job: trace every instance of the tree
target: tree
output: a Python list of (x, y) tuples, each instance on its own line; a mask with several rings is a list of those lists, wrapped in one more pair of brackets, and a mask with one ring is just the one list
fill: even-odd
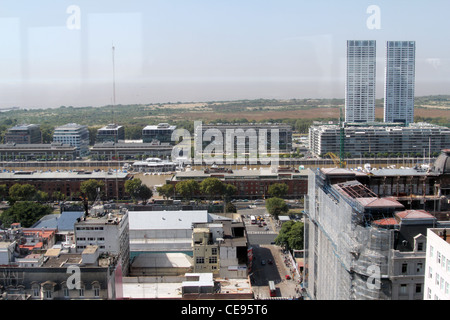
[(223, 187), (223, 192), (225, 197), (225, 201), (228, 201), (232, 196), (236, 194), (237, 190), (237, 187), (232, 184), (224, 184)]
[(282, 198), (284, 198), (288, 192), (289, 188), (289, 187), (287, 184), (283, 183), (277, 183), (270, 185), (268, 189), (268, 193), (273, 197)]
[(173, 196), (175, 190), (174, 185), (170, 184), (165, 184), (165, 185), (158, 187), (157, 186), (157, 191), (159, 195), (160, 195), (165, 199), (167, 199)]
[(147, 200), (153, 196), (153, 193), (151, 189), (146, 185), (142, 183), (142, 180), (137, 178), (138, 179), (127, 180), (125, 183), (125, 191), (132, 197), (133, 201), (137, 202), (138, 199), (142, 200), (146, 205)]
[(184, 180), (186, 181), (181, 181), (176, 184), (175, 189), (178, 194), (185, 199), (190, 199), (199, 189), (199, 185), (197, 181), (191, 180)]
[(291, 220), (286, 222), (283, 224), (279, 233), (275, 240), (275, 242), (277, 245), (286, 247), (287, 250), (302, 250), (304, 246), (304, 240), (303, 242), (304, 234), (304, 224), (299, 221), (296, 222)]
[(80, 186), (80, 190), (83, 197), (84, 198), (88, 201), (92, 202), (96, 200), (97, 196), (102, 195), (102, 194), (104, 190), (104, 182), (99, 180), (92, 179), (88, 179), (90, 180), (83, 181)]
[(83, 181), (80, 186), (81, 195), (86, 217), (89, 213), (89, 202), (92, 202), (96, 200), (97, 196), (100, 196), (103, 192), (104, 187), (104, 183), (101, 181), (93, 179), (88, 179), (90, 180)]
[(223, 194), (224, 184), (217, 178), (210, 177), (205, 179), (200, 183), (200, 190), (203, 194), (208, 196), (211, 201), (215, 196), (222, 196)]
[(274, 197), (266, 200), (266, 208), (270, 215), (271, 214), (274, 218), (278, 219), (278, 216), (283, 213), (287, 213), (289, 209), (288, 210), (288, 206), (284, 200), (280, 198)]
[(66, 197), (62, 192), (58, 191), (54, 191), (52, 194), (52, 199), (54, 199), (56, 201), (63, 201), (67, 198)]
[(30, 201), (34, 200), (35, 196), (36, 196), (37, 192), (36, 188), (32, 185), (28, 184), (21, 184), (17, 183), (15, 184), (9, 188), (9, 196), (12, 203), (14, 203), (17, 201)]
[(7, 184), (4, 184), (0, 185), (0, 196), (2, 200), (6, 200), (5, 199), (8, 195), (8, 189), (6, 185)]
[(19, 222), (22, 226), (26, 228), (30, 227), (37, 222), (40, 218), (53, 212), (51, 206), (45, 205), (30, 201), (21, 201), (17, 202), (1, 214), (1, 220), (4, 227), (9, 227), (13, 223)]
[(148, 200), (153, 196), (153, 192), (152, 191), (147, 185), (143, 184), (139, 190), (138, 196), (142, 201), (144, 205), (147, 204)]

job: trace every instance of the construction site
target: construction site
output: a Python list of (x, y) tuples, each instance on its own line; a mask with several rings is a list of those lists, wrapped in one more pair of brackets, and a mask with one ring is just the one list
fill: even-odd
[[(448, 225), (450, 190), (450, 150), (444, 150), (428, 170), (422, 168), (394, 169), (355, 171), (344, 168), (324, 168), (309, 172), (308, 195), (305, 200), (305, 257), (304, 292), (307, 298), (321, 300), (362, 300), (421, 299), (423, 295), (424, 270), (419, 270), (418, 265), (425, 262), (425, 250), (423, 244), (419, 245), (426, 234), (427, 228)], [(405, 274), (406, 264), (412, 265)]]

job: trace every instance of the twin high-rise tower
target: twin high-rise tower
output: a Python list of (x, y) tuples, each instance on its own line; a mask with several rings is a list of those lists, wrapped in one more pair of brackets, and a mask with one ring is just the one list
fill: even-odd
[[(345, 122), (375, 122), (376, 71), (376, 41), (372, 40), (349, 40), (347, 43), (347, 62), (345, 108)], [(386, 44), (386, 65), (385, 69), (384, 108), (384, 122), (401, 122), (407, 124), (413, 122), (414, 118), (415, 61), (415, 41), (388, 41)]]

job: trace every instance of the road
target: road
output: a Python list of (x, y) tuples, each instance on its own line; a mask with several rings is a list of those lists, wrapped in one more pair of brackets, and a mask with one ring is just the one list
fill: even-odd
[[(254, 260), (251, 275), (252, 284), (256, 299), (270, 299), (268, 282), (274, 281), (277, 292), (276, 298), (292, 299), (299, 296), (297, 289), (299, 288), (298, 283), (298, 278), (291, 272), (290, 267), (285, 261), (285, 256), (280, 247), (274, 244), (274, 240), (278, 234), (278, 230), (271, 218), (266, 217), (267, 212), (264, 205), (259, 205), (254, 208), (239, 209), (239, 213), (244, 216), (244, 220), (246, 227), (250, 244), (253, 249), (253, 254)], [(258, 225), (252, 225), (249, 218), (252, 215), (265, 217), (264, 221), (268, 226), (259, 227)], [(286, 275), (290, 275), (291, 279), (286, 279)]]

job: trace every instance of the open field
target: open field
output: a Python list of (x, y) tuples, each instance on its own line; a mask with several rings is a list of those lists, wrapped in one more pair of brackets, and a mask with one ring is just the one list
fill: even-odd
[[(187, 112), (173, 116), (177, 119), (198, 120), (213, 121), (211, 120), (223, 119), (230, 120), (240, 118), (244, 118), (250, 121), (259, 121), (275, 119), (298, 118), (307, 119), (328, 118), (334, 118), (338, 121), (340, 113), (339, 107), (319, 107), (315, 108), (294, 110), (273, 110), (254, 112), (256, 111), (245, 111), (232, 113), (226, 112), (199, 111), (193, 112), (185, 111)], [(442, 117), (450, 119), (450, 109), (442, 107), (438, 108), (432, 108), (431, 106), (426, 108), (415, 108), (415, 116), (434, 118)], [(376, 108), (376, 118), (383, 118), (383, 108)]]

